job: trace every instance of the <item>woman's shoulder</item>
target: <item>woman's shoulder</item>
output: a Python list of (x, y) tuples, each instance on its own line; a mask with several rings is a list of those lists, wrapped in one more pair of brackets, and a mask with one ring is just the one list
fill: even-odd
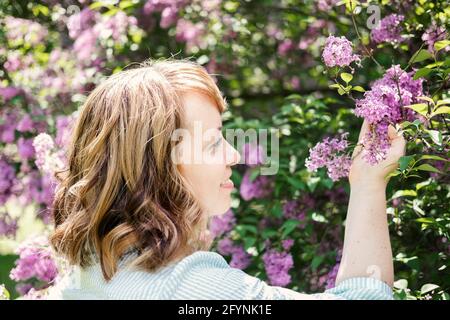
[(131, 250), (122, 256), (118, 265), (118, 270), (110, 281), (104, 281), (99, 262), (95, 263), (85, 268), (77, 268), (69, 274), (67, 274), (53, 290), (50, 299), (57, 297), (58, 293), (62, 299), (161, 299), (169, 298), (180, 284), (190, 283), (191, 275), (203, 275), (213, 270), (221, 270), (231, 268), (226, 261), (220, 254), (210, 251), (197, 251), (187, 256), (176, 262), (172, 263), (153, 272), (146, 271), (133, 267), (132, 262), (139, 254), (135, 251)]
[(193, 268), (197, 269), (208, 268), (230, 268), (229, 264), (226, 261), (223, 256), (215, 252), (211, 251), (196, 251), (177, 262), (176, 267), (177, 270), (181, 270), (187, 268)]

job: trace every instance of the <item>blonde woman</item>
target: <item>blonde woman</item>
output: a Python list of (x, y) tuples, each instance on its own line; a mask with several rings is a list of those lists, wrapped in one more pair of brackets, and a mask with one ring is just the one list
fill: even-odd
[[(232, 184), (230, 178), (233, 166), (240, 161), (240, 155), (221, 134), (221, 115), (226, 109), (226, 103), (214, 81), (204, 68), (188, 60), (149, 60), (135, 69), (129, 69), (113, 75), (98, 86), (89, 96), (81, 109), (73, 134), (67, 170), (58, 174), (61, 181), (54, 203), (55, 230), (51, 237), (51, 242), (56, 252), (76, 268), (74, 272), (63, 279), (51, 290), (51, 298), (76, 299), (392, 299), (393, 265), (386, 213), (385, 182), (383, 177), (395, 168), (399, 157), (404, 154), (405, 140), (390, 127), (392, 146), (386, 160), (374, 167), (363, 162), (357, 148), (349, 177), (351, 189), (342, 259), (335, 287), (319, 294), (306, 294), (268, 284), (261, 280), (229, 266), (222, 256), (209, 250), (211, 243), (207, 232), (209, 219), (213, 216), (223, 214), (230, 208)], [(194, 133), (198, 125), (210, 135), (208, 139)], [(188, 134), (174, 140), (174, 133), (180, 130)], [(364, 122), (360, 135), (361, 138), (368, 126)], [(182, 158), (186, 160), (199, 159), (203, 161), (178, 161)]]

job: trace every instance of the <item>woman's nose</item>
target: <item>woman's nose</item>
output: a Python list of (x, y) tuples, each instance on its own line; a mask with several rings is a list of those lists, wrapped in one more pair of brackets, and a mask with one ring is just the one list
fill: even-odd
[(227, 151), (225, 157), (225, 161), (228, 166), (233, 166), (239, 163), (241, 158), (241, 156), (239, 152), (230, 144), (227, 141)]

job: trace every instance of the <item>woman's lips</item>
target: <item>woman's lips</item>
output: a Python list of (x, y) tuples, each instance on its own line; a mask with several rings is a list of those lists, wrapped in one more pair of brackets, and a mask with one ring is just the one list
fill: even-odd
[(233, 189), (234, 187), (234, 183), (230, 180), (232, 179), (228, 179), (228, 180), (220, 184), (222, 185), (219, 185), (223, 188), (229, 189)]

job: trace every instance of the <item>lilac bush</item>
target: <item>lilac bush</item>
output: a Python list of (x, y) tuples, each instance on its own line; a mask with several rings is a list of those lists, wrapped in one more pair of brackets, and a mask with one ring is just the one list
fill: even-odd
[[(0, 10), (5, 22), (0, 25), (0, 226), (0, 241), (5, 250), (0, 255), (0, 272), (13, 278), (0, 293), (8, 291), (13, 299), (19, 296), (39, 299), (56, 278), (55, 260), (45, 242), (21, 244), (28, 229), (25, 212), (32, 212), (34, 227), (43, 226), (45, 235), (52, 230), (51, 209), (56, 182), (53, 173), (66, 166), (66, 152), (77, 110), (92, 90), (106, 77), (144, 59), (175, 56), (191, 58), (205, 67), (213, 76), (226, 97), (230, 107), (224, 115), (225, 128), (279, 130), (279, 169), (275, 175), (262, 175), (261, 170), (269, 161), (259, 141), (246, 144), (241, 152), (244, 163), (234, 167), (232, 179), (237, 187), (232, 193), (232, 209), (223, 215), (211, 219), (209, 227), (214, 239), (213, 249), (224, 255), (231, 265), (274, 284), (306, 292), (320, 292), (335, 284), (343, 238), (343, 229), (349, 194), (348, 176), (353, 148), (359, 143), (363, 145), (364, 159), (371, 165), (383, 160), (389, 144), (387, 133), (390, 124), (407, 139), (407, 152), (392, 175), (387, 195), (387, 212), (394, 254), (396, 299), (448, 299), (449, 278), (444, 274), (449, 267), (450, 219), (448, 212), (449, 116), (449, 15), (446, 1), (395, 1), (379, 3), (380, 19), (373, 29), (367, 22), (373, 18), (368, 9), (371, 2), (361, 2), (357, 11), (349, 1), (327, 0), (305, 2), (253, 1), (148, 0), (109, 5), (94, 0), (75, 2), (78, 9), (71, 12), (65, 2), (31, 2), (19, 12), (13, 1), (6, 1)], [(357, 135), (363, 119), (369, 122), (370, 130), (360, 142)], [(14, 254), (18, 262), (11, 266), (6, 257)]]

